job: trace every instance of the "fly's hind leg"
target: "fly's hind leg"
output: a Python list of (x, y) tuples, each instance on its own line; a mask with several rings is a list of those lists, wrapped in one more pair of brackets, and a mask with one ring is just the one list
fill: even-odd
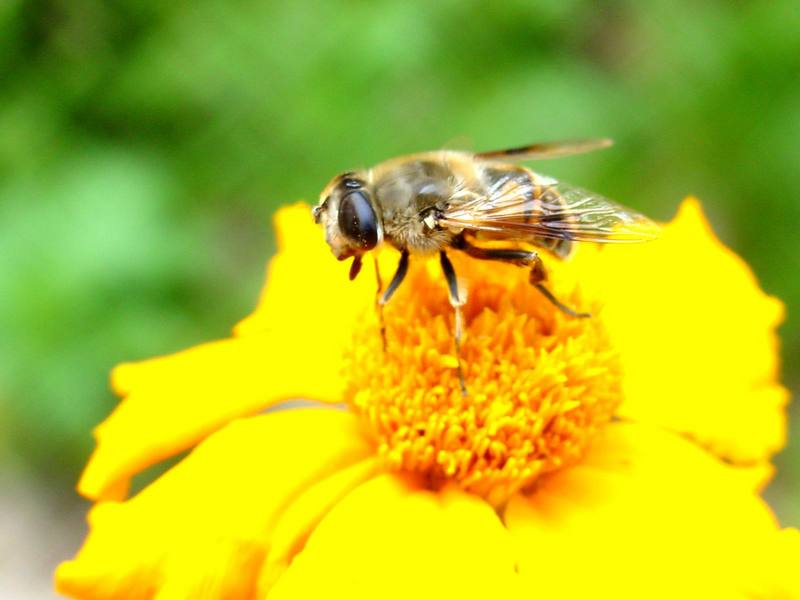
[(530, 283), (550, 302), (561, 311), (571, 317), (576, 318), (588, 318), (592, 315), (587, 312), (579, 312), (563, 304), (543, 283), (547, 278), (545, 269), (542, 260), (538, 255), (531, 268), (529, 279)]
[(466, 397), (467, 391), (461, 361), (461, 341), (463, 333), (463, 315), (461, 307), (463, 306), (464, 301), (459, 294), (457, 278), (454, 268), (451, 262), (444, 251), (440, 251), (440, 263), (447, 282), (449, 301), (454, 310), (455, 315), (454, 320), (454, 342), (458, 364), (457, 367), (457, 372), (462, 395)]
[(542, 259), (537, 252), (522, 249), (500, 248), (483, 248), (473, 245), (461, 235), (454, 243), (454, 247), (465, 252), (471, 257), (482, 260), (491, 260), (511, 263), (519, 266), (530, 267), (529, 281), (542, 295), (558, 309), (571, 317), (580, 318), (592, 317), (590, 313), (576, 311), (562, 303), (555, 296), (544, 284), (547, 276)]

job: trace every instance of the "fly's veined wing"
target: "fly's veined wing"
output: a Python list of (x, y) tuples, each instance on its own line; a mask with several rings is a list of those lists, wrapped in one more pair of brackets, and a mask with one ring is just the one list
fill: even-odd
[(530, 181), (500, 180), (490, 187), (486, 195), (455, 197), (437, 223), (444, 226), (497, 233), (500, 237), (519, 238), (535, 237), (604, 243), (613, 242), (641, 242), (658, 238), (659, 226), (640, 213), (620, 205), (598, 194), (551, 179), (539, 176), (539, 184)]
[(594, 151), (610, 147), (613, 143), (611, 139), (605, 138), (593, 139), (564, 140), (553, 142), (541, 142), (530, 144), (526, 146), (517, 147), (494, 151), (478, 152), (475, 156), (481, 159), (522, 161), (548, 159), (570, 156)]

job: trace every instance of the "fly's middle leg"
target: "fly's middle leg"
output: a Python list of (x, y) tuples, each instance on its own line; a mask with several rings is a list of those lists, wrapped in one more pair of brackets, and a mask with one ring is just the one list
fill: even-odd
[(462, 367), (461, 350), (461, 341), (463, 333), (463, 314), (461, 309), (464, 303), (465, 299), (460, 297), (458, 287), (457, 277), (453, 266), (451, 262), (444, 251), (440, 251), (440, 261), (443, 273), (447, 282), (449, 301), (454, 310), (454, 342), (458, 364), (457, 368), (457, 372), (462, 395), (466, 396), (468, 392), (466, 386)]

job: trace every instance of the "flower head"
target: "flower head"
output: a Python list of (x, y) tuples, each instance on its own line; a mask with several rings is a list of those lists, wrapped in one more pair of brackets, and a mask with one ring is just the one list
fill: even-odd
[[(783, 315), (780, 303), (760, 292), (747, 266), (714, 238), (695, 201), (689, 200), (658, 242), (638, 247), (582, 247), (572, 262), (548, 262), (558, 296), (596, 315), (590, 319), (570, 319), (541, 298), (520, 269), (453, 257), (468, 294), (461, 359), (469, 394), (461, 395), (453, 346), (451, 309), (437, 269), (421, 260), (385, 311), (386, 349), (374, 307), (375, 273), (348, 283), (346, 266), (332, 260), (304, 205), (283, 209), (278, 215), (279, 248), (256, 312), (237, 326), (234, 337), (165, 357), (117, 367), (112, 381), (123, 402), (96, 431), (98, 445), (78, 486), (82, 494), (98, 501), (90, 514), (91, 533), (78, 556), (60, 567), (55, 578), (60, 591), (79, 598), (117, 598), (496, 597), (800, 597), (790, 564), (800, 558), (800, 533), (781, 529), (757, 493), (771, 472), (770, 457), (783, 444), (786, 391), (778, 384), (775, 328)], [(150, 465), (193, 446), (194, 450), (153, 484), (126, 500), (129, 478)], [(323, 405), (257, 413), (291, 398), (311, 398)], [(391, 269), (392, 255), (380, 255), (381, 271)]]
[[(577, 460), (598, 430), (610, 421), (621, 400), (621, 371), (619, 359), (601, 319), (578, 319), (564, 315), (542, 296), (514, 266), (483, 263), (466, 259), (457, 264), (466, 281), (481, 282), (472, 288), (464, 313), (466, 336), (461, 345), (460, 357), (454, 354), (452, 314), (437, 263), (419, 265), (406, 288), (397, 294), (385, 315), (388, 348), (384, 351), (378, 326), (372, 319), (356, 324), (344, 362), (345, 400), (354, 413), (359, 415), (388, 469), (422, 474), (433, 485), (450, 482), (499, 504), (540, 476)], [(559, 289), (565, 298), (577, 304), (583, 301), (573, 282), (572, 289)], [(461, 363), (469, 394), (462, 394), (457, 373)]]

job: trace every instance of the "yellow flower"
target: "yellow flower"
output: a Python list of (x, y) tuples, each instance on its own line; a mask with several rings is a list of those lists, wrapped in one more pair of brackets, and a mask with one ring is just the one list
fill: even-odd
[[(550, 261), (553, 285), (562, 299), (596, 314), (592, 319), (568, 319), (538, 295), (521, 269), (453, 257), (469, 291), (462, 356), (469, 396), (459, 392), (451, 332), (452, 316), (437, 266), (419, 260), (385, 312), (388, 348), (384, 352), (374, 309), (375, 277), (368, 265), (357, 281), (347, 282), (347, 265), (334, 261), (303, 204), (285, 209), (276, 216), (280, 250), (270, 264), (266, 286), (256, 311), (236, 327), (234, 337), (165, 357), (117, 367), (112, 382), (123, 402), (96, 430), (97, 447), (79, 483), (80, 493), (98, 502), (89, 514), (90, 533), (78, 556), (58, 567), (57, 590), (77, 598), (495, 598), (800, 598), (800, 532), (781, 528), (758, 493), (771, 474), (770, 458), (784, 444), (786, 391), (778, 383), (776, 327), (783, 316), (780, 302), (761, 293), (748, 267), (713, 236), (695, 200), (687, 200), (659, 241), (639, 246), (584, 246), (570, 262)], [(192, 447), (191, 453), (143, 491), (126, 500), (129, 479), (149, 466)], [(293, 397), (313, 399), (318, 404), (256, 414)], [(380, 269), (388, 274), (396, 257), (384, 251)]]

